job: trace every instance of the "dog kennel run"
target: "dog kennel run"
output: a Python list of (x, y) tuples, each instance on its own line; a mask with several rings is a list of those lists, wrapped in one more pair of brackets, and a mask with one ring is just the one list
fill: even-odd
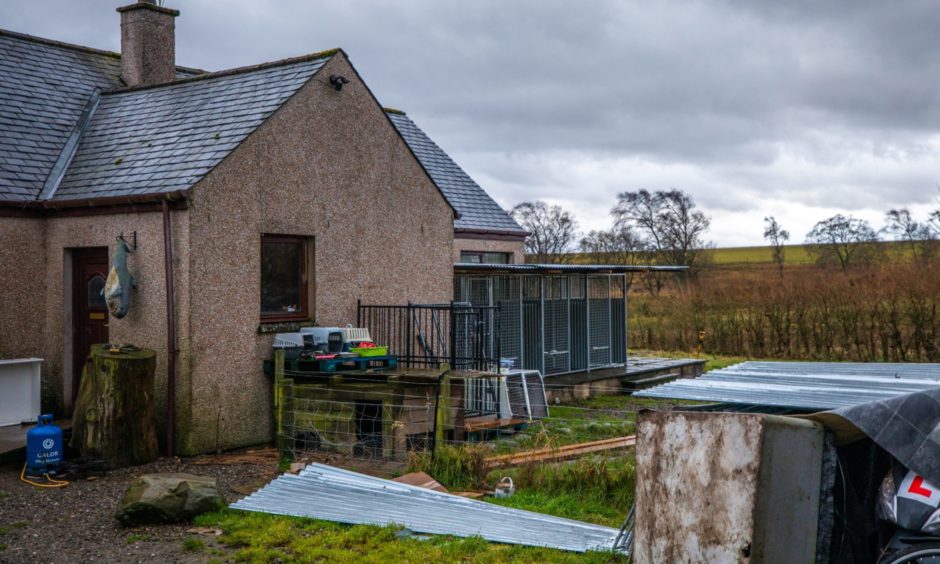
[(626, 277), (628, 273), (647, 270), (682, 271), (682, 267), (648, 267), (604, 265), (478, 264), (456, 264), (455, 269), (455, 301), (469, 303), (475, 306), (498, 306), (500, 334), (499, 351), (504, 368), (536, 370), (547, 376), (607, 368), (625, 365), (627, 356), (626, 295)]

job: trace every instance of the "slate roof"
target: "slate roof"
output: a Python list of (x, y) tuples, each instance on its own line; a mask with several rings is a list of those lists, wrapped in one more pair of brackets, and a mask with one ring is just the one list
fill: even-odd
[(128, 196), (185, 190), (201, 179), (318, 71), (333, 53), (244, 72), (231, 72), (208, 75), (157, 87), (104, 94), (86, 130), (71, 163), (54, 196), (55, 200)]
[[(26, 201), (37, 198), (63, 146), (95, 89), (106, 90), (122, 87), (120, 58), (117, 54), (70, 45), (0, 30), (0, 200)], [(200, 71), (180, 68), (178, 76), (187, 76)]]
[[(251, 67), (213, 73), (178, 66), (176, 82), (141, 88), (122, 88), (120, 54), (82, 47), (0, 30), (0, 202), (70, 201), (176, 192), (185, 190), (200, 180), (322, 67), (335, 51)], [(524, 235), (524, 230), (465, 172), (403, 113), (390, 111), (386, 114), (456, 213), (455, 229)]]
[(508, 233), (522, 235), (527, 232), (496, 202), (455, 162), (437, 145), (405, 114), (397, 110), (387, 110), (386, 113), (422, 165), (447, 199), (460, 216), (455, 222), (455, 229)]

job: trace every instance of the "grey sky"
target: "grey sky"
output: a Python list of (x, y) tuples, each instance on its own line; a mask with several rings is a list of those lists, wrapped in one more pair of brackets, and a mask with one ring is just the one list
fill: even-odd
[[(544, 199), (574, 210), (583, 229), (607, 227), (617, 191), (676, 188), (689, 192), (713, 220), (709, 238), (719, 245), (761, 244), (762, 218), (773, 213), (798, 243), (814, 222), (837, 212), (856, 214), (880, 226), (884, 210), (905, 205), (922, 214), (937, 203), (940, 173), (940, 5), (932, 0), (895, 2), (710, 0), (643, 1), (457, 0), (316, 1), (166, 0), (165, 4), (183, 12), (177, 22), (177, 63), (214, 70), (257, 63), (342, 46), (383, 104), (403, 109), (505, 207), (529, 199)], [(119, 50), (118, 2), (110, 0), (0, 0), (0, 28), (112, 50)]]

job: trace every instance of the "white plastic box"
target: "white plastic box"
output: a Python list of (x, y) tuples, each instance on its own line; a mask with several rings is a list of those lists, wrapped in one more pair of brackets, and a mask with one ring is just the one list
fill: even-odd
[(43, 359), (33, 358), (15, 359), (0, 360), (0, 426), (20, 424), (25, 421), (35, 422), (37, 417), (40, 413), (40, 365)]

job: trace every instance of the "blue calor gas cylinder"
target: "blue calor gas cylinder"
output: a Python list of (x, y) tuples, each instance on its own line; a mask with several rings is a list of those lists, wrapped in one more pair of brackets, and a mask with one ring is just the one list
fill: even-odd
[(63, 459), (63, 434), (62, 429), (52, 423), (53, 419), (52, 413), (38, 416), (36, 426), (27, 432), (27, 473), (32, 476), (41, 476), (48, 473), (52, 473), (56, 470)]

